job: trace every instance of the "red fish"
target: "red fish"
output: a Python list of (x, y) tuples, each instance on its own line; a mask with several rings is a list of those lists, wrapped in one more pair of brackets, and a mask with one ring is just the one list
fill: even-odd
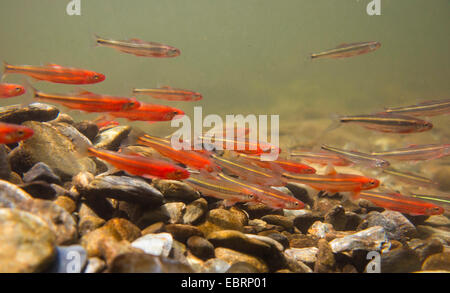
[(219, 169), (217, 165), (211, 160), (206, 156), (198, 152), (187, 150), (177, 150), (172, 147), (166, 140), (160, 138), (154, 137), (147, 135), (145, 135), (138, 138), (138, 143), (151, 147), (158, 151), (161, 154), (173, 160), (198, 170), (205, 170), (209, 172), (218, 171)]
[(153, 159), (134, 154), (126, 154), (110, 151), (97, 149), (92, 147), (87, 148), (89, 154), (107, 162), (119, 169), (134, 175), (152, 179), (157, 178), (180, 180), (185, 179), (189, 177), (189, 172), (183, 168), (168, 162), (161, 160)]
[(25, 88), (23, 86), (16, 84), (0, 83), (0, 98), (9, 98), (22, 95), (26, 92)]
[(6, 123), (0, 122), (0, 144), (10, 144), (25, 140), (31, 137), (34, 133), (34, 132), (31, 128), (24, 126)]
[(317, 164), (325, 166), (330, 164), (334, 166), (349, 166), (353, 164), (352, 162), (338, 155), (325, 152), (322, 151), (318, 152), (298, 151), (294, 151), (290, 153), (291, 157), (298, 157), (305, 161), (306, 161), (313, 164)]
[(296, 174), (297, 175), (285, 173), (282, 175), (290, 180), (304, 184), (305, 184), (317, 190), (321, 190), (334, 193), (339, 192), (352, 192), (355, 196), (362, 190), (366, 190), (375, 188), (379, 186), (380, 182), (376, 179), (363, 176), (356, 175), (350, 174), (338, 174), (333, 168), (326, 175), (312, 174), (302, 174), (304, 175)]
[(156, 99), (160, 99), (172, 101), (198, 101), (202, 99), (202, 95), (199, 93), (187, 90), (181, 89), (177, 89), (166, 86), (161, 88), (153, 89), (133, 89), (133, 94), (143, 94), (148, 95)]
[(241, 140), (234, 138), (235, 139), (220, 138), (218, 137), (200, 136), (198, 137), (204, 141), (209, 141), (213, 144), (224, 150), (231, 150), (240, 153), (254, 155), (260, 155), (266, 153), (270, 153), (275, 152), (279, 154), (282, 150), (277, 146), (262, 142), (255, 142), (247, 140), (248, 139)]
[(122, 97), (117, 97), (113, 96), (96, 94), (85, 90), (80, 90), (76, 93), (72, 95), (50, 94), (40, 92), (34, 89), (34, 97), (38, 99), (57, 103), (72, 109), (88, 112), (102, 112), (129, 111), (138, 108), (141, 103), (134, 98)]
[(26, 65), (20, 66), (11, 65), (4, 62), (4, 74), (24, 74), (29, 76), (35, 79), (40, 80), (56, 83), (71, 84), (91, 84), (100, 82), (105, 80), (105, 75), (92, 71), (81, 69), (65, 67), (55, 64), (49, 64), (45, 66), (30, 66)]
[(387, 209), (413, 215), (439, 215), (445, 213), (443, 208), (432, 203), (426, 202), (416, 198), (412, 197), (405, 196), (398, 193), (383, 193), (371, 191), (363, 191), (360, 193), (360, 197), (370, 201), (376, 205)]
[(169, 121), (173, 119), (178, 115), (184, 115), (184, 112), (182, 110), (168, 106), (163, 105), (149, 104), (141, 103), (140, 107), (135, 109), (126, 111), (118, 112), (110, 112), (109, 114), (117, 118), (124, 118), (133, 121)]

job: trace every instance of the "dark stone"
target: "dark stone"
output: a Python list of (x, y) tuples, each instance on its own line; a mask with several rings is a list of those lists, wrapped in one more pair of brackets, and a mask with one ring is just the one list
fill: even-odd
[(25, 183), (18, 185), (21, 188), (31, 195), (33, 198), (48, 199), (54, 199), (56, 195), (56, 192), (54, 188), (48, 183), (44, 181), (33, 181), (35, 182)]
[(202, 237), (198, 236), (191, 236), (187, 241), (187, 246), (190, 251), (196, 256), (203, 260), (206, 260), (214, 257), (214, 248), (213, 244), (206, 239)]
[(38, 103), (34, 103), (27, 106), (23, 107), (23, 105), (15, 105), (0, 107), (0, 122), (10, 123), (17, 124), (21, 124), (26, 121), (38, 121), (42, 122), (49, 121), (54, 119), (58, 116), (59, 112), (58, 108), (44, 104)]
[(317, 213), (305, 213), (307, 214), (297, 216), (294, 220), (293, 222), (294, 226), (304, 234), (306, 234), (308, 230), (313, 223), (317, 221), (323, 221), (324, 217), (321, 214)]
[(412, 250), (406, 247), (399, 247), (401, 248), (394, 249), (382, 254), (381, 257), (381, 273), (408, 273), (420, 270), (421, 266), (420, 260), (416, 253)]
[(38, 181), (44, 181), (48, 183), (50, 183), (61, 184), (61, 180), (53, 171), (49, 166), (42, 162), (40, 162), (36, 164), (27, 172), (23, 174), (23, 181), (29, 183), (27, 182)]
[(74, 126), (76, 129), (84, 135), (92, 142), (97, 135), (99, 131), (98, 126), (94, 123), (90, 121), (80, 121), (82, 122), (75, 123)]

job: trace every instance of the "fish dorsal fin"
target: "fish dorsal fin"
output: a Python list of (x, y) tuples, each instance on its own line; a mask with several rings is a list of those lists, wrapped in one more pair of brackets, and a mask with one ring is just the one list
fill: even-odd
[(164, 85), (159, 87), (162, 89), (171, 89), (173, 88), (167, 85)]
[(55, 68), (62, 68), (62, 66), (54, 63), (48, 63), (46, 64), (45, 65), (45, 66)]
[(325, 170), (325, 175), (336, 175), (337, 173), (337, 172), (334, 167), (330, 164), (328, 164)]
[(74, 94), (82, 96), (90, 95), (94, 95), (95, 94), (91, 92), (82, 88), (75, 88), (73, 91)]
[(146, 42), (142, 40), (137, 38), (132, 38), (128, 40), (129, 42), (139, 44), (143, 44)]

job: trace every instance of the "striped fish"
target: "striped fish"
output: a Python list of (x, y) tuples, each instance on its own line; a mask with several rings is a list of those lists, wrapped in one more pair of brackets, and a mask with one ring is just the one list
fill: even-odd
[(450, 99), (446, 99), (442, 100), (438, 100), (423, 102), (416, 105), (407, 106), (403, 107), (397, 107), (385, 108), (385, 112), (390, 113), (403, 114), (413, 116), (425, 116), (427, 117), (450, 113)]
[(371, 167), (384, 168), (390, 166), (390, 163), (387, 161), (378, 157), (360, 152), (352, 151), (348, 151), (329, 146), (325, 145), (322, 145), (321, 149), (331, 152), (339, 154), (339, 155), (344, 157), (348, 160), (351, 161), (356, 164), (361, 164), (366, 165)]
[(446, 156), (450, 155), (450, 144), (429, 144), (427, 145), (412, 145), (406, 148), (402, 148), (381, 152), (372, 152), (371, 155), (380, 157), (385, 158), (404, 161), (417, 161), (437, 159)]
[(369, 42), (363, 42), (348, 44), (342, 44), (333, 49), (327, 50), (323, 52), (310, 54), (312, 59), (329, 58), (333, 59), (351, 57), (371, 52), (376, 50), (381, 47), (381, 43), (374, 41)]

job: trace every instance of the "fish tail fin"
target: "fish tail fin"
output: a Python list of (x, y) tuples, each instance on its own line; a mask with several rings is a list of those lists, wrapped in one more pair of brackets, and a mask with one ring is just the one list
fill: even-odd
[(40, 94), (39, 90), (34, 87), (28, 79), (25, 79), (24, 81), (24, 85), (27, 91), (30, 90), (31, 94), (32, 92), (33, 98), (39, 98), (39, 94)]
[(3, 61), (3, 73), (1, 79), (2, 83), (5, 77), (8, 73), (8, 72), (10, 65), (11, 64), (9, 64), (5, 61)]
[(100, 36), (94, 33), (92, 36), (92, 39), (91, 46), (95, 48), (96, 47), (100, 46), (99, 41), (99, 40), (103, 39)]

